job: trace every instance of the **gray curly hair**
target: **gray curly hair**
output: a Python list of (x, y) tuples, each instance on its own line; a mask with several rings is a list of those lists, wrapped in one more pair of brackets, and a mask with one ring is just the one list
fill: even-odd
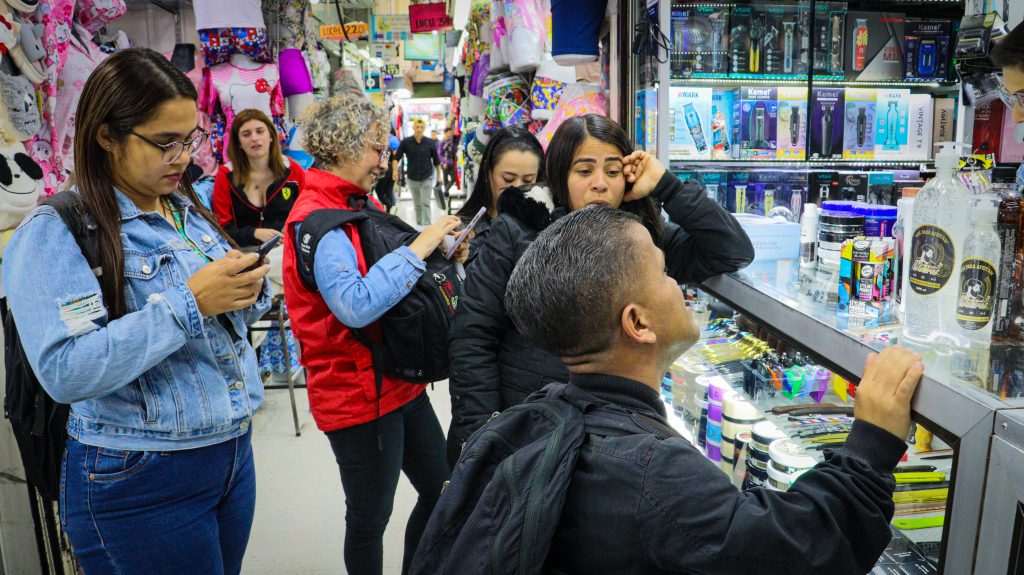
[(303, 128), (305, 149), (314, 159), (317, 165), (335, 167), (360, 160), (367, 138), (385, 139), (388, 134), (389, 119), (386, 110), (362, 97), (351, 95), (339, 95), (310, 107), (303, 116)]

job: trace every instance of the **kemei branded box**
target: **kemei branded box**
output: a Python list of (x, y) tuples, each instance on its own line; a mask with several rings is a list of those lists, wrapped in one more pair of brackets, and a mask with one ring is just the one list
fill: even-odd
[(670, 91), (671, 112), (672, 116), (669, 147), (670, 158), (690, 160), (697, 159), (711, 159), (712, 140), (710, 112), (713, 88), (688, 88), (672, 87)]
[(737, 118), (738, 98), (735, 90), (715, 90), (712, 95), (711, 112), (711, 125), (712, 159), (728, 159), (739, 158), (739, 146), (737, 145), (739, 133)]
[(908, 129), (909, 119), (909, 107), (911, 94), (909, 89), (878, 89), (876, 96), (875, 150), (875, 160), (891, 160), (895, 161), (908, 159), (909, 145)]
[[(946, 97), (934, 99), (933, 143), (950, 142), (954, 141), (955, 137), (955, 109), (956, 99)], [(933, 145), (932, 154), (930, 157), (934, 157), (935, 150)]]
[(875, 144), (874, 131), (876, 111), (876, 90), (848, 88), (845, 95), (845, 105), (843, 158), (851, 160), (871, 160), (875, 158)]
[(813, 88), (810, 115), (811, 121), (810, 148), (809, 152), (812, 159), (837, 159), (842, 157), (844, 125), (844, 114), (845, 90), (841, 88)]
[(806, 132), (808, 104), (807, 97), (808, 91), (806, 87), (779, 87), (777, 94), (778, 108), (777, 141), (776, 158), (787, 160), (806, 160)]
[(905, 55), (904, 78), (911, 80), (944, 80), (948, 78), (948, 68), (950, 60), (950, 38), (951, 21), (942, 19), (929, 19), (907, 18), (905, 24)]
[(910, 101), (908, 124), (908, 160), (928, 160), (932, 158), (933, 102), (931, 94), (911, 94)]
[(776, 130), (778, 118), (777, 87), (743, 87), (740, 92), (741, 126), (741, 158), (746, 159), (775, 159), (777, 146)]
[(889, 12), (869, 12), (849, 11), (846, 18), (846, 33), (843, 40), (846, 79), (860, 81), (903, 80), (904, 49), (904, 14)]

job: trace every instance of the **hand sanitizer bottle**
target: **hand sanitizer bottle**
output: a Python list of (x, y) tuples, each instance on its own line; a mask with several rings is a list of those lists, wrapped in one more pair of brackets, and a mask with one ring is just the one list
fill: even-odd
[(998, 269), (1001, 253), (1001, 243), (996, 227), (999, 205), (988, 198), (981, 198), (972, 211), (972, 228), (964, 243), (960, 267), (959, 290), (956, 312), (956, 321), (959, 328), (959, 348), (984, 349), (990, 346), (993, 327), (992, 319), (995, 306), (998, 283)]
[(946, 142), (939, 144), (940, 150), (936, 157), (937, 175), (925, 185), (915, 199), (912, 231), (910, 235), (911, 246), (906, 260), (910, 288), (906, 294), (906, 319), (903, 331), (904, 339), (910, 344), (929, 345), (941, 351), (947, 351), (944, 346), (955, 345), (958, 339), (959, 329), (955, 321), (957, 304), (961, 256), (959, 252), (967, 235), (970, 194), (956, 173), (959, 160), (958, 147), (964, 145)]

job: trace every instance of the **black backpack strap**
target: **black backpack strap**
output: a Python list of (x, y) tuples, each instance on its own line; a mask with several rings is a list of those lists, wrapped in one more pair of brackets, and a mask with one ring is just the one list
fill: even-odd
[(369, 215), (361, 211), (356, 211), (340, 209), (324, 209), (311, 212), (298, 226), (298, 240), (295, 245), (297, 268), (300, 279), (305, 287), (315, 292), (319, 292), (314, 273), (314, 259), (317, 246), (326, 234), (339, 227), (349, 224), (358, 225), (369, 219)]
[(78, 193), (71, 191), (59, 192), (42, 202), (42, 204), (52, 207), (59, 215), (71, 233), (93, 272), (98, 277), (102, 276), (102, 272), (98, 234), (98, 226), (94, 217), (88, 211)]

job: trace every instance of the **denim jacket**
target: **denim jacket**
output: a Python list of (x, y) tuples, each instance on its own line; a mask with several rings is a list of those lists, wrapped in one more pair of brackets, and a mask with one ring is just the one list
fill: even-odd
[[(202, 316), (186, 281), (207, 262), (184, 243), (173, 225), (156, 213), (142, 213), (128, 197), (118, 191), (124, 258), (126, 315), (109, 323), (98, 280), (59, 215), (47, 205), (27, 216), (6, 247), (3, 281), (26, 354), (43, 387), (57, 401), (72, 404), (67, 433), (84, 444), (118, 449), (171, 451), (212, 445), (245, 434), (264, 396), (254, 350), (247, 340), (247, 324), (259, 319), (270, 306), (271, 288), (266, 281), (261, 299), (250, 308), (226, 314), (227, 322)], [(222, 258), (230, 246), (201, 216), (187, 199), (177, 194), (172, 199), (183, 212), (186, 235), (211, 259)]]

